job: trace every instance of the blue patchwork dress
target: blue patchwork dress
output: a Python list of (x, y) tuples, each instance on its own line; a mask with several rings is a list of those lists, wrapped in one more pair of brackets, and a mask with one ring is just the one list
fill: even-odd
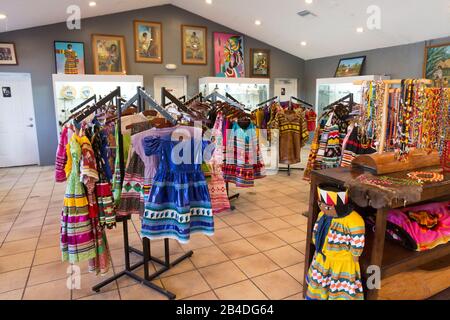
[(203, 153), (208, 144), (200, 139), (188, 139), (181, 141), (172, 141), (170, 136), (162, 137), (150, 136), (143, 140), (144, 149), (147, 156), (158, 155), (160, 159), (159, 166), (155, 175), (149, 197), (146, 199), (145, 212), (142, 218), (141, 236), (151, 239), (171, 238), (187, 244), (192, 233), (202, 233), (208, 235), (214, 235), (214, 222), (210, 197), (207, 184), (201, 168)]

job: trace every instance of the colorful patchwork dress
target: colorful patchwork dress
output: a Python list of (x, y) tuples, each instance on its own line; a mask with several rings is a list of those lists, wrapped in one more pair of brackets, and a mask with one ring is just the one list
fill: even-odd
[(94, 259), (97, 257), (92, 224), (89, 214), (88, 202), (83, 185), (80, 180), (80, 162), (82, 153), (81, 149), (82, 139), (74, 133), (67, 147), (67, 152), (68, 160), (66, 166), (66, 172), (68, 177), (64, 201), (64, 206), (61, 217), (61, 239), (62, 260), (74, 263)]
[(80, 138), (81, 146), (81, 180), (86, 188), (87, 197), (89, 206), (89, 216), (91, 220), (96, 251), (96, 258), (89, 260), (89, 271), (104, 274), (108, 272), (110, 265), (110, 258), (109, 249), (107, 241), (105, 229), (99, 225), (99, 211), (95, 192), (96, 184), (99, 178), (96, 163), (96, 159), (89, 139), (85, 136)]
[(212, 130), (211, 138), (214, 144), (215, 148), (210, 161), (209, 164), (211, 168), (210, 173), (211, 173), (211, 177), (208, 183), (208, 187), (211, 199), (212, 208), (214, 215), (230, 209), (230, 202), (227, 193), (222, 171), (223, 163), (223, 138), (222, 134), (223, 114), (219, 113), (216, 118), (215, 124)]
[[(354, 257), (360, 257), (363, 251), (365, 236), (365, 222), (357, 212), (353, 211), (348, 215), (341, 218), (333, 218), (326, 236), (321, 252), (316, 251), (306, 279), (308, 286), (306, 294), (306, 298), (310, 300), (363, 300), (363, 288), (359, 263), (354, 260)], [(316, 245), (316, 236), (318, 232), (318, 222), (325, 213), (321, 212), (315, 225), (313, 232), (313, 241)]]
[(246, 188), (254, 186), (254, 180), (265, 177), (265, 169), (256, 135), (256, 130), (254, 124), (252, 123), (245, 129), (241, 128), (237, 122), (234, 122), (229, 134), (226, 139), (226, 162), (223, 169), (224, 178), (225, 182), (229, 182), (233, 183), (238, 187)]
[[(148, 200), (145, 205), (145, 211), (142, 221), (141, 236), (151, 239), (170, 238), (175, 239), (182, 243), (188, 243), (191, 233), (203, 233), (207, 235), (214, 235), (214, 223), (210, 197), (207, 184), (201, 168), (202, 159), (201, 155), (207, 143), (193, 138), (173, 141), (171, 136), (147, 136), (143, 142), (146, 156), (158, 155), (160, 159), (159, 166), (153, 180), (153, 185)], [(180, 154), (181, 158), (171, 156)], [(199, 134), (201, 138), (201, 129), (195, 129), (200, 130)]]

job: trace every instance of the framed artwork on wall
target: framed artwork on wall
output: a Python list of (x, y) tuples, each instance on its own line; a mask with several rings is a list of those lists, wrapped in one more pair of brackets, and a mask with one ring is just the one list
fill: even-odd
[(270, 50), (266, 49), (250, 49), (250, 77), (257, 77), (270, 78)]
[(181, 25), (181, 32), (182, 36), (181, 40), (182, 46), (182, 64), (201, 65), (207, 65), (207, 29), (206, 27), (187, 25)]
[(18, 65), (18, 61), (16, 53), (15, 44), (13, 43), (0, 43), (0, 65)]
[(115, 75), (119, 75), (126, 74), (126, 57), (125, 40), (124, 36), (110, 35), (92, 34), (92, 44), (94, 68), (94, 74)]
[(84, 42), (55, 41), (54, 41), (55, 62), (56, 70), (56, 74), (85, 74), (85, 61)]
[(365, 62), (366, 56), (359, 56), (361, 57), (345, 58), (341, 59), (339, 62), (335, 75), (335, 77), (342, 77), (357, 76), (361, 75), (362, 69)]
[(430, 46), (425, 47), (425, 56), (423, 70), (423, 78), (434, 80), (436, 85), (440, 86), (449, 87), (450, 85), (450, 43), (443, 44)]
[(244, 52), (244, 37), (241, 35), (216, 32), (214, 34), (214, 48), (215, 70), (216, 77), (225, 77), (234, 78), (245, 77)]
[(163, 55), (162, 32), (162, 24), (157, 22), (142, 21), (136, 20), (134, 22), (134, 38), (135, 60), (136, 62), (159, 63), (163, 63)]

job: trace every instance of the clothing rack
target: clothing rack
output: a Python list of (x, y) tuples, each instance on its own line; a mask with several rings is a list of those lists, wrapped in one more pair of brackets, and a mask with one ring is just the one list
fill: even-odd
[(278, 99), (278, 96), (274, 96), (276, 97), (273, 97), (265, 101), (258, 104), (257, 103), (257, 108), (261, 107), (262, 106), (267, 104), (268, 103)]
[(94, 101), (95, 104), (97, 101), (97, 97), (98, 96), (94, 95), (92, 96), (74, 108), (69, 111), (71, 114), (83, 107), (92, 101)]
[(315, 107), (311, 104), (303, 100), (293, 96), (291, 96), (290, 98), (290, 102), (292, 100), (294, 100), (301, 103), (302, 104), (307, 106), (311, 108)]
[(161, 90), (161, 102), (165, 107), (166, 105), (166, 100), (169, 99), (169, 101), (177, 106), (179, 110), (183, 111), (185, 113), (190, 115), (191, 114), (190, 110), (186, 107), (184, 103), (183, 103), (177, 98), (173, 95), (164, 87), (162, 87)]
[[(143, 251), (137, 250), (129, 245), (128, 222), (132, 217), (128, 216), (126, 217), (120, 217), (116, 220), (123, 223), (123, 229), (125, 265), (125, 270), (124, 270), (94, 286), (92, 290), (98, 293), (101, 288), (118, 279), (123, 276), (127, 276), (146, 286), (159, 292), (172, 300), (176, 298), (176, 295), (154, 284), (151, 281), (186, 259), (193, 255), (193, 251), (188, 252), (174, 261), (170, 262), (170, 254), (169, 239), (164, 239), (164, 261), (152, 256), (151, 251), (150, 240), (147, 238), (142, 239)], [(123, 138), (121, 130), (121, 115), (123, 111), (137, 101), (139, 111), (144, 111), (146, 101), (149, 105), (149, 107), (159, 112), (169, 121), (175, 124), (176, 120), (170, 116), (164, 108), (157, 104), (153, 98), (145, 92), (144, 88), (138, 87), (137, 92), (130, 100), (126, 102), (124, 106), (120, 106), (120, 99), (118, 99), (119, 103), (117, 110), (118, 122), (118, 140), (120, 167), (120, 187), (122, 187), (124, 177), (125, 165), (123, 154)], [(149, 271), (149, 265), (150, 261), (156, 262), (163, 267), (152, 274)], [(130, 258), (130, 253), (134, 253), (144, 258), (138, 263), (131, 265)], [(144, 276), (143, 278), (132, 272), (143, 265), (144, 267)], [(119, 90), (120, 97), (120, 87)]]
[[(199, 93), (187, 101), (186, 100), (185, 98), (184, 101), (184, 105), (187, 106), (189, 105), (196, 100), (198, 100), (202, 101), (202, 93)], [(180, 98), (179, 100), (181, 100)]]
[(120, 91), (121, 93), (120, 87), (117, 87), (116, 89), (111, 92), (106, 96), (100, 100), (95, 104), (83, 110), (80, 114), (75, 117), (75, 121), (79, 123), (83, 120), (88, 116), (93, 113), (101, 107), (102, 107), (107, 103), (111, 101), (115, 98), (117, 99), (117, 106), (121, 105), (120, 104)]
[(87, 108), (88, 107), (87, 105), (93, 100), (95, 105), (97, 103), (97, 99), (96, 95), (94, 95), (92, 96), (80, 104), (69, 111), (71, 114), (64, 122), (60, 122), (60, 126), (63, 126), (71, 120), (75, 115), (77, 110), (79, 110), (83, 108)]
[(326, 111), (332, 108), (336, 105), (340, 103), (345, 102), (347, 100), (349, 100), (349, 104), (352, 106), (354, 104), (354, 100), (353, 93), (351, 93), (347, 95), (332, 103), (323, 109), (323, 111)]
[(212, 93), (204, 98), (206, 101), (209, 100), (213, 102), (215, 102), (219, 99), (223, 101), (228, 103), (228, 104), (237, 108), (241, 110), (245, 110), (244, 109), (241, 104), (236, 102), (225, 96), (224, 96), (216, 91)]

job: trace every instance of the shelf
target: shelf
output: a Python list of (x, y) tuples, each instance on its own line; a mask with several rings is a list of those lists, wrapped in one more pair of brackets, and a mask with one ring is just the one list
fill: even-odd
[[(423, 265), (441, 258), (448, 257), (450, 260), (450, 243), (440, 245), (433, 249), (420, 252), (412, 251), (405, 248), (391, 240), (386, 239), (383, 254), (383, 260), (381, 268), (382, 274), (382, 279), (414, 268)], [(372, 248), (372, 244), (374, 239), (374, 233), (370, 231), (366, 231), (366, 240), (364, 252), (361, 258), (360, 264), (361, 266), (361, 270), (367, 270), (367, 268), (370, 264), (370, 260)]]

